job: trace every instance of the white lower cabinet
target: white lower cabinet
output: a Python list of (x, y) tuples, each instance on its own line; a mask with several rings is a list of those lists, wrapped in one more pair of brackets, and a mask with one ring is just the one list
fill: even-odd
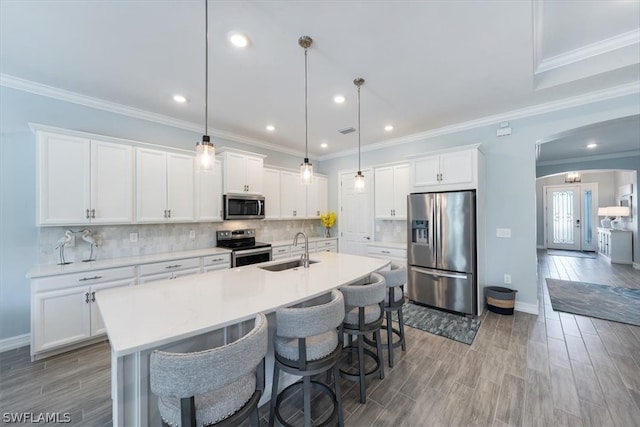
[(160, 280), (166, 280), (200, 273), (200, 258), (188, 258), (169, 261), (139, 265), (139, 283), (142, 284)]
[(32, 315), (31, 356), (87, 340), (104, 334), (104, 328), (95, 299), (95, 291), (102, 289), (124, 286), (132, 286), (135, 282), (135, 267), (129, 267), (116, 269), (100, 270), (32, 280)]
[(284, 246), (273, 246), (272, 249), (272, 259), (275, 260), (286, 258), (291, 256), (291, 247), (290, 245), (286, 245)]
[(338, 248), (337, 237), (336, 239), (322, 240), (315, 243), (316, 247), (315, 252), (338, 252), (337, 246)]
[(399, 263), (406, 264), (407, 260), (407, 252), (406, 248), (401, 248), (397, 245), (393, 245), (385, 246), (382, 244), (378, 244), (374, 245), (368, 245), (367, 250), (367, 256), (377, 258), (388, 259)]
[(221, 270), (230, 268), (231, 264), (231, 258), (230, 254), (219, 254), (221, 255), (216, 255), (204, 257), (203, 260), (202, 271), (204, 273), (212, 271)]
[(598, 252), (605, 257), (612, 263), (627, 264), (632, 264), (632, 242), (633, 232), (630, 230), (620, 230), (608, 228), (602, 228), (598, 227)]

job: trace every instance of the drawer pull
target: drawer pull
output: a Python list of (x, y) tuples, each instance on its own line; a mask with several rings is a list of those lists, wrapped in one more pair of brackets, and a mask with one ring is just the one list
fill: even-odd
[(165, 266), (165, 269), (171, 269), (181, 267), (181, 264), (177, 264), (173, 265)]
[(79, 281), (83, 281), (94, 280), (102, 278), (102, 276), (95, 276), (91, 277), (86, 277), (79, 279)]
[(85, 294), (85, 303), (89, 303), (89, 292), (88, 292), (86, 293)]
[(215, 258), (217, 259), (212, 259), (211, 262), (223, 261), (225, 259), (221, 258)]
[(96, 301), (95, 296), (95, 291), (92, 291), (91, 296), (91, 301), (94, 302)]
[(382, 250), (381, 252), (385, 254), (390, 254), (390, 251), (388, 251)]

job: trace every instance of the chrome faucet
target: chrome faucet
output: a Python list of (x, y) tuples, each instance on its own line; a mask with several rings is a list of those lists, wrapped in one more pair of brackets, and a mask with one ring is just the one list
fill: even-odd
[(303, 236), (305, 240), (305, 245), (304, 252), (301, 256), (300, 262), (301, 261), (304, 268), (309, 268), (309, 259), (308, 244), (308, 240), (307, 235), (303, 232), (297, 232), (295, 236), (294, 235), (293, 245), (296, 246), (297, 244), (297, 240), (299, 235)]

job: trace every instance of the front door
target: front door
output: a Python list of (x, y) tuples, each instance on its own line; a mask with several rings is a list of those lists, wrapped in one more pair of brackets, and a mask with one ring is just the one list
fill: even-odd
[(582, 250), (581, 239), (581, 199), (580, 186), (555, 186), (546, 190), (547, 228), (547, 248), (553, 249), (574, 250)]
[(371, 168), (362, 171), (365, 177), (365, 187), (363, 192), (354, 191), (355, 171), (340, 174), (340, 213), (338, 216), (340, 231), (340, 252), (357, 255), (367, 255), (367, 244), (373, 241), (372, 224), (372, 189), (373, 177)]

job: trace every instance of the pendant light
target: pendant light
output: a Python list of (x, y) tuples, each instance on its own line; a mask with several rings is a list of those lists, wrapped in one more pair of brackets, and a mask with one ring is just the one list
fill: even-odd
[(360, 86), (366, 81), (362, 78), (357, 78), (353, 81), (357, 88), (357, 94), (358, 116), (358, 124), (357, 122), (358, 129), (358, 169), (357, 173), (355, 177), (354, 186), (354, 190), (357, 192), (363, 192), (365, 188), (365, 178), (361, 171), (361, 135), (360, 112)]
[(208, 40), (209, 36), (208, 29), (208, 0), (205, 0), (205, 104), (205, 131), (201, 141), (197, 142), (196, 147), (196, 171), (199, 173), (213, 173), (215, 153), (215, 148), (208, 134), (208, 50)]
[(313, 169), (312, 165), (309, 161), (308, 154), (308, 101), (307, 66), (307, 52), (313, 41), (309, 36), (301, 36), (298, 41), (299, 45), (304, 48), (305, 62), (305, 79), (304, 83), (305, 89), (305, 157), (303, 162), (300, 167), (300, 176), (302, 184), (308, 185), (312, 183), (313, 177)]

